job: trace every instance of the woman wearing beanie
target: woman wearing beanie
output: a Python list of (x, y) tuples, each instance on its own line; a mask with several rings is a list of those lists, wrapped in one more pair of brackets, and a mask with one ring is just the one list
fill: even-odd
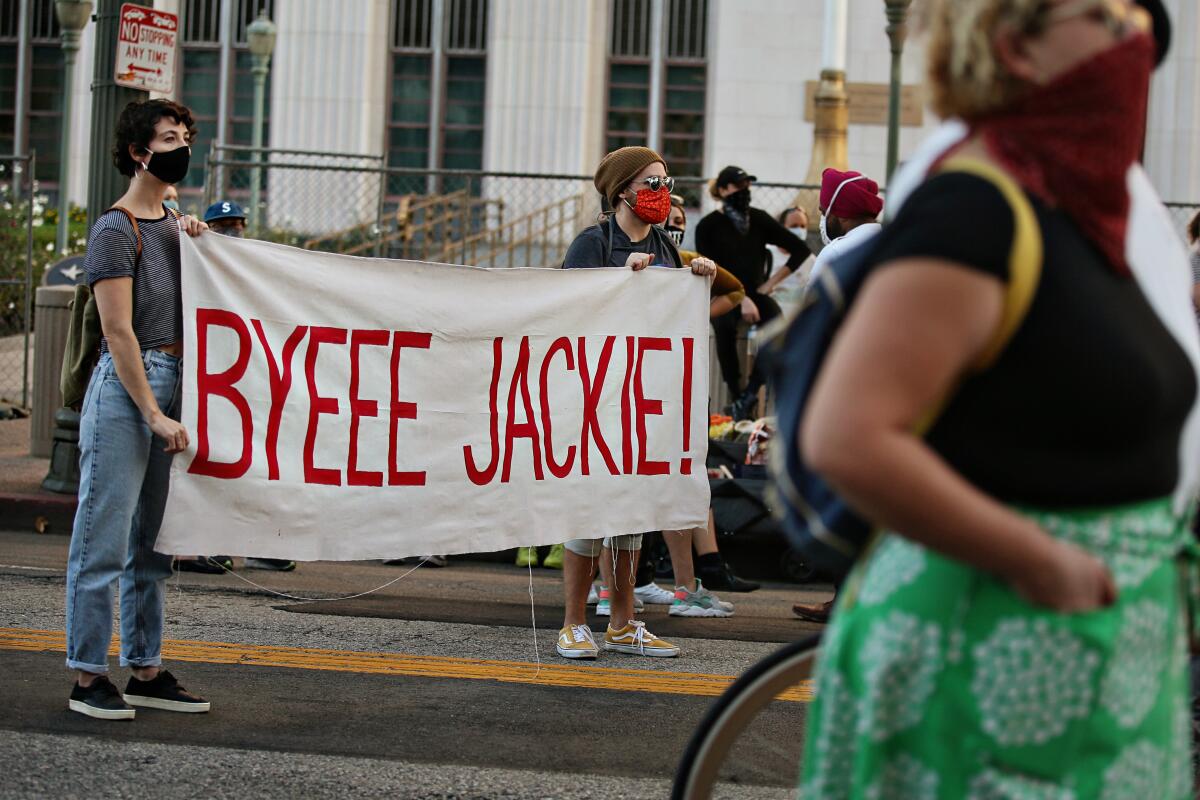
[[(756, 362), (743, 389), (737, 347), (738, 325), (743, 320), (750, 325), (769, 322), (781, 313), (778, 305), (769, 296), (780, 282), (788, 277), (808, 259), (811, 252), (804, 242), (765, 211), (751, 207), (751, 185), (758, 179), (735, 165), (722, 169), (710, 189), (711, 196), (723, 205), (721, 209), (708, 214), (697, 224), (696, 235), (696, 250), (729, 270), (745, 286), (746, 296), (739, 308), (713, 320), (717, 353), (723, 378), (734, 401), (731, 411), (736, 420), (746, 418), (757, 403), (758, 390), (765, 384), (764, 369)], [(766, 275), (773, 261), (766, 245), (774, 245), (789, 253), (785, 266), (771, 276)]]
[[(601, 222), (580, 233), (569, 248), (563, 262), (564, 268), (624, 267), (638, 271), (650, 266), (682, 268), (681, 258), (669, 235), (659, 227), (668, 217), (674, 180), (667, 175), (666, 164), (658, 153), (646, 147), (623, 147), (606, 155), (595, 172), (594, 185), (615, 211)], [(565, 606), (564, 623), (555, 649), (563, 658), (597, 658), (599, 648), (585, 618), (588, 593), (600, 558), (615, 561), (611, 590), (611, 614), (603, 645), (605, 650), (656, 657), (675, 657), (680, 648), (651, 634), (642, 622), (634, 620), (635, 567), (641, 547), (642, 533), (638, 533), (602, 539), (577, 539), (567, 542), (563, 565)], [(715, 274), (715, 266), (708, 258), (696, 258), (690, 263), (691, 272), (706, 277)], [(613, 560), (613, 551), (619, 551), (621, 555)]]

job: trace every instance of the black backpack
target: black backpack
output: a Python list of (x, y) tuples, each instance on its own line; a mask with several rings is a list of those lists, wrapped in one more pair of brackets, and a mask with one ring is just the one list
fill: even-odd
[[(776, 441), (787, 445), (771, 448), (772, 506), (782, 521), (790, 543), (817, 567), (835, 578), (845, 575), (874, 538), (874, 525), (849, 506), (823, 479), (802, 461), (800, 444), (800, 426), (808, 400), (830, 346), (858, 292), (875, 265), (878, 236), (831, 262), (815, 279), (806, 292), (801, 313), (772, 344), (772, 380), (775, 390), (778, 425)], [(984, 369), (996, 360), (1025, 317), (1039, 281), (1043, 258), (1043, 244), (1037, 219), (1026, 195), (1017, 183), (991, 164), (968, 158), (950, 158), (939, 172), (969, 172), (993, 183), (1005, 197), (1014, 213), (1015, 231), (1009, 262), (1009, 276), (1002, 323), (975, 369)], [(929, 431), (946, 399), (928, 414), (918, 433)]]

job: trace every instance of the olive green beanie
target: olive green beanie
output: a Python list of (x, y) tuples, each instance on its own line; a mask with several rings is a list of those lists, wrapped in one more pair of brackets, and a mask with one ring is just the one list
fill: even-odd
[(640, 146), (626, 146), (611, 152), (602, 159), (595, 173), (594, 184), (596, 188), (609, 202), (612, 208), (616, 209), (618, 195), (634, 177), (647, 167), (656, 162), (666, 165), (662, 157), (652, 149)]

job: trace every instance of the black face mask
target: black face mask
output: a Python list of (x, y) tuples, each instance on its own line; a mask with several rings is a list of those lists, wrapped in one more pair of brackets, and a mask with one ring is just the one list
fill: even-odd
[(744, 212), (750, 207), (751, 199), (751, 190), (747, 187), (724, 197), (724, 202), (736, 210)]
[(674, 244), (678, 247), (682, 245), (685, 229), (677, 226), (665, 225), (664, 230), (671, 238)]
[(147, 149), (152, 155), (145, 168), (150, 174), (167, 184), (177, 184), (186, 177), (189, 167), (191, 150), (189, 145), (183, 145), (173, 150), (155, 153)]

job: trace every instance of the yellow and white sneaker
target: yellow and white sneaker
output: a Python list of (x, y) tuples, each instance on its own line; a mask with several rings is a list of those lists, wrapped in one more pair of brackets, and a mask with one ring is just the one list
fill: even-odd
[(607, 627), (603, 645), (605, 650), (631, 654), (655, 657), (677, 657), (680, 653), (680, 648), (655, 636), (647, 630), (644, 623), (640, 621), (629, 621), (626, 626), (616, 631), (611, 626)]
[(586, 625), (567, 625), (562, 628), (556, 646), (556, 650), (561, 657), (572, 659), (596, 659), (599, 652), (592, 630)]

